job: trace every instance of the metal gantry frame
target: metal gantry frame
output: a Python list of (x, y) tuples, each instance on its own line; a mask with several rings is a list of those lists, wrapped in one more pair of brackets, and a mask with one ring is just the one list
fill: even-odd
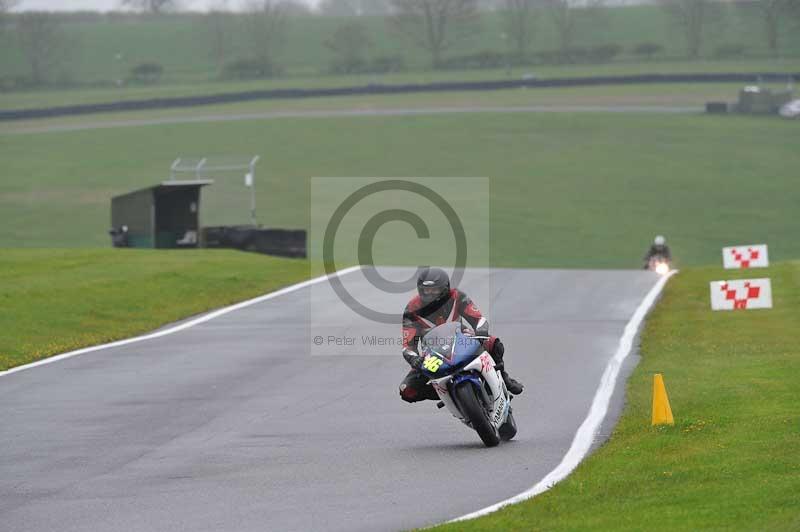
[[(194, 173), (195, 178), (199, 180), (213, 177), (213, 172), (230, 172), (240, 170), (247, 170), (245, 177), (245, 184), (250, 190), (250, 218), (253, 225), (258, 226), (256, 214), (255, 175), (255, 168), (261, 157), (257, 155), (249, 158), (249, 162), (242, 158), (240, 163), (236, 158), (224, 157), (215, 158), (209, 157), (204, 157), (197, 159), (177, 158), (171, 165), (170, 180), (176, 181), (176, 173)], [(215, 159), (219, 159), (221, 162), (215, 163)]]

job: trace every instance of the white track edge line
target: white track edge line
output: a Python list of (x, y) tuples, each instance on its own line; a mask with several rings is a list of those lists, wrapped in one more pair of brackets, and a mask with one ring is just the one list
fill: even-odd
[(518, 503), (532, 498), (548, 490), (569, 475), (589, 453), (596, 434), (605, 418), (622, 364), (632, 350), (634, 340), (643, 321), (669, 279), (677, 273), (676, 269), (660, 279), (647, 294), (626, 325), (617, 350), (605, 369), (588, 414), (576, 433), (572, 443), (560, 464), (531, 488), (515, 496), (479, 510), (448, 521), (450, 523), (472, 519), (492, 513), (508, 505)]
[(47, 358), (0, 372), (1, 377), (36, 367), (49, 364), (72, 357), (92, 352), (121, 346), (166, 336), (189, 328), (243, 308), (275, 298), (318, 283), (327, 280), (331, 277), (345, 275), (361, 269), (361, 266), (353, 266), (330, 274), (321, 276), (288, 286), (261, 296), (213, 311), (200, 317), (170, 328), (147, 334), (100, 345), (88, 347)]

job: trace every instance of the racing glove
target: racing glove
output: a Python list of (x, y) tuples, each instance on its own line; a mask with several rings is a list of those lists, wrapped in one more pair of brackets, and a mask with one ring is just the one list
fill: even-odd
[(418, 369), (422, 366), (423, 358), (422, 356), (410, 349), (407, 348), (403, 350), (402, 354), (407, 363), (414, 369)]

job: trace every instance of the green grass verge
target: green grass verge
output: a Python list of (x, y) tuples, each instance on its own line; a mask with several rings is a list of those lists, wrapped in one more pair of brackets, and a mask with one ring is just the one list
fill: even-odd
[(231, 251), (53, 250), (3, 249), (0, 253), (0, 353), (0, 371), (74, 349), (134, 336), (186, 317), (266, 293), (308, 278), (309, 267), (306, 261), (282, 259)]
[[(715, 263), (722, 245), (768, 241), (776, 259), (800, 256), (800, 219), (795, 215), (800, 199), (794, 169), (800, 166), (800, 154), (795, 146), (797, 123), (772, 118), (614, 114), (456, 114), (434, 116), (274, 120), (174, 125), (31, 135), (0, 135), (0, 158), (5, 163), (0, 188), (0, 247), (108, 247), (110, 197), (167, 179), (169, 164), (180, 155), (262, 154), (257, 187), (261, 223), (274, 227), (308, 227), (310, 176), (474, 176), (491, 178), (491, 228), (493, 260), (496, 265), (552, 267), (635, 267), (654, 234), (667, 234), (682, 265)], [(226, 213), (211, 210), (212, 195), (230, 190), (221, 181), (206, 190), (204, 222)], [(236, 174), (233, 183), (241, 195), (240, 222), (246, 222), (248, 198)]]
[[(543, 530), (800, 530), (800, 415), (796, 406), (800, 390), (800, 261), (774, 264), (768, 271), (732, 272), (710, 267), (687, 269), (669, 282), (662, 300), (646, 323), (641, 346), (642, 360), (627, 383), (627, 406), (610, 440), (557, 487), (531, 500), (478, 520), (434, 528), (442, 531)], [(772, 278), (775, 309), (761, 311), (712, 313), (709, 306), (708, 281), (762, 275)], [(653, 373), (663, 373), (676, 423), (670, 427), (649, 427)]]

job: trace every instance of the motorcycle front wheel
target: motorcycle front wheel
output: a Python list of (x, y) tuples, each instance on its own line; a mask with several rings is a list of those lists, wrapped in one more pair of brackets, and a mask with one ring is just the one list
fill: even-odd
[(482, 404), (473, 385), (469, 381), (459, 386), (455, 391), (456, 399), (464, 414), (469, 420), (472, 426), (476, 431), (483, 442), (488, 447), (493, 447), (498, 445), (500, 441), (499, 433), (489, 420), (487, 411)]

